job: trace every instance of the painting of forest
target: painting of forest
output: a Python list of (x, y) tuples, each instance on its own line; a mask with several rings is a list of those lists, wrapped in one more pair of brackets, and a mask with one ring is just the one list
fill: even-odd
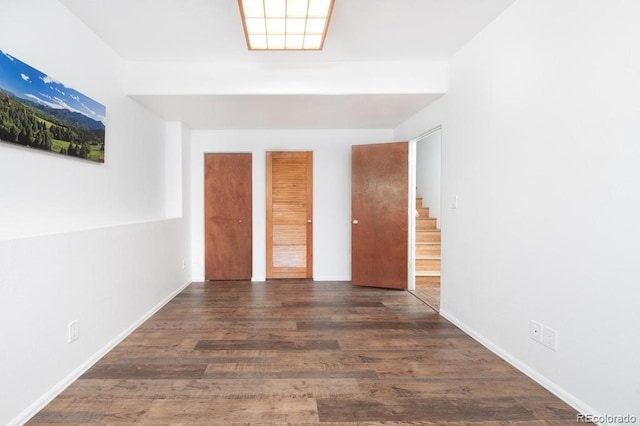
[(60, 154), (104, 163), (105, 151), (105, 123), (106, 107), (77, 91), (66, 86), (47, 75), (0, 50), (0, 141)]

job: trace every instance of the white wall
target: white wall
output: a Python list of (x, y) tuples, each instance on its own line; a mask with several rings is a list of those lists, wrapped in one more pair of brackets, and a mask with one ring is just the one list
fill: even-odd
[[(640, 50), (636, 47), (640, 36), (640, 2), (633, 0), (519, 0), (452, 59), (450, 88), (444, 102), (427, 108), (396, 131), (396, 135), (415, 127), (416, 120), (426, 122), (443, 113), (443, 200), (459, 195), (459, 209), (443, 209), (442, 313), (585, 413), (630, 414), (640, 418), (640, 310), (637, 305), (640, 298), (638, 250), (640, 206), (640, 124)], [(554, 352), (528, 338), (531, 319), (558, 331), (558, 351)]]
[(236, 131), (205, 131), (193, 130), (192, 135), (191, 170), (192, 226), (193, 280), (204, 280), (204, 203), (203, 167), (205, 153), (240, 152), (252, 152), (253, 170), (253, 280), (264, 280), (266, 275), (265, 235), (266, 231), (265, 178), (265, 151), (292, 150), (313, 150), (314, 184), (313, 250), (314, 258), (313, 276), (315, 280), (351, 280), (351, 256), (350, 252), (351, 230), (350, 220), (351, 202), (350, 188), (351, 178), (351, 145), (393, 141), (393, 130), (258, 130)]
[(321, 95), (334, 94), (350, 95), (357, 94), (386, 94), (445, 93), (447, 85), (447, 63), (443, 61), (423, 62), (377, 62), (373, 61), (343, 62), (283, 62), (259, 63), (198, 62), (195, 67), (193, 62), (163, 62), (142, 61), (138, 62), (127, 62), (124, 84), (125, 92), (132, 95), (181, 95), (224, 94), (245, 95), (266, 94), (285, 95), (316, 94)]
[[(163, 214), (164, 180), (156, 178), (164, 173), (164, 130), (159, 121), (124, 95), (121, 88), (123, 62), (63, 6), (52, 0), (3, 1), (3, 12), (0, 16), (0, 35), (3, 41), (0, 49), (105, 105), (107, 109), (106, 148), (106, 164), (99, 164), (0, 143), (0, 171), (9, 183), (0, 186), (0, 236), (32, 235), (65, 229), (80, 229), (98, 224), (109, 225), (124, 222), (157, 218)], [(54, 32), (47, 30), (53, 20), (59, 20)]]
[[(437, 99), (427, 107), (417, 112), (393, 130), (396, 140), (410, 140), (416, 138), (425, 132), (430, 131), (442, 125), (446, 116), (446, 103), (448, 98), (446, 95)], [(446, 133), (444, 129), (440, 131)]]
[(417, 197), (423, 197), (423, 206), (429, 208), (429, 216), (438, 219), (441, 217), (441, 132), (437, 131), (427, 137), (416, 142), (416, 179)]
[[(121, 90), (123, 62), (61, 4), (53, 0), (5, 0), (0, 15), (0, 49), (106, 105), (107, 109), (106, 164), (98, 164), (0, 143), (0, 322), (0, 424), (21, 423), (32, 415), (101, 354), (188, 281), (190, 271), (182, 269), (182, 259), (190, 263), (186, 220), (165, 220), (165, 128), (163, 123), (125, 96)], [(76, 318), (80, 323), (80, 340), (67, 344), (67, 324)]]
[[(0, 241), (0, 316), (2, 347), (0, 354), (0, 424), (20, 424), (35, 413), (138, 325), (149, 314), (166, 302), (188, 280), (179, 262), (187, 249), (183, 240), (184, 227), (179, 219), (155, 221), (20, 239)], [(74, 320), (79, 320), (80, 339), (67, 344), (67, 324)]]
[[(450, 205), (451, 199), (443, 199), (442, 188), (442, 163), (447, 147), (442, 144), (443, 133), (446, 134), (446, 129), (441, 129), (426, 138), (416, 142), (416, 176), (417, 196), (423, 196), (423, 205), (430, 208), (430, 216), (438, 219), (438, 226), (442, 231), (443, 225), (442, 209)], [(426, 132), (430, 132), (443, 125), (446, 115), (448, 97), (445, 95), (434, 102), (427, 107), (419, 111), (395, 128), (394, 133), (396, 140), (408, 140), (415, 139)]]

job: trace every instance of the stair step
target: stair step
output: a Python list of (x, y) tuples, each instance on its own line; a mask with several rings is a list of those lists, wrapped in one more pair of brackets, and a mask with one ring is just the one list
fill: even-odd
[[(420, 254), (416, 253), (416, 257), (415, 258), (416, 260), (431, 259), (441, 259), (441, 257), (439, 253), (429, 254)], [(435, 245), (431, 245), (429, 246), (433, 246)]]
[(416, 271), (415, 274), (416, 277), (440, 277), (440, 272), (439, 270), (437, 271)]
[(439, 287), (440, 283), (440, 277), (438, 276), (416, 276), (415, 281), (416, 288), (417, 287)]
[(416, 265), (415, 267), (416, 271), (425, 271), (423, 272), (432, 271), (440, 271), (441, 263), (440, 259), (416, 259)]
[(416, 213), (417, 213), (416, 217), (419, 218), (429, 218), (429, 208), (416, 208)]
[(440, 257), (441, 253), (441, 244), (416, 243), (416, 258), (420, 258), (423, 256), (436, 256)]
[(439, 230), (416, 230), (416, 243), (430, 243), (434, 244), (435, 243), (439, 244), (441, 240), (441, 235)]
[(437, 229), (437, 219), (433, 218), (428, 218), (418, 217), (416, 220), (416, 230), (422, 230)]
[(416, 254), (415, 263), (415, 282), (417, 287), (439, 287), (440, 283), (441, 255), (441, 232), (437, 228), (437, 219), (429, 217), (429, 208), (423, 206), (423, 197), (416, 197), (416, 241), (415, 250)]

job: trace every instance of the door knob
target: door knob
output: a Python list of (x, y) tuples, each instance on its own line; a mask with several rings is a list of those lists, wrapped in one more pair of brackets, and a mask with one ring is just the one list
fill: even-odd
[(239, 221), (238, 219), (238, 223), (242, 223), (242, 222), (241, 218)]
[(307, 223), (310, 224), (312, 223), (312, 220), (311, 219), (307, 219)]
[(357, 225), (359, 223), (357, 219), (354, 219), (352, 222), (352, 224)]

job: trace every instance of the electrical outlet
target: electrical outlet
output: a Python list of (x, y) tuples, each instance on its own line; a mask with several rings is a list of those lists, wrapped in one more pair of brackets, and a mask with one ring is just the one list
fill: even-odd
[(542, 324), (532, 320), (530, 323), (530, 338), (535, 341), (539, 343), (543, 343), (543, 328)]
[(557, 351), (557, 334), (556, 330), (546, 327), (544, 327), (543, 334), (543, 342), (546, 347), (554, 351)]
[(452, 197), (452, 201), (451, 208), (454, 209), (458, 209), (458, 197), (457, 195)]
[(73, 342), (79, 338), (79, 322), (78, 320), (74, 320), (68, 324), (68, 343), (72, 343)]

